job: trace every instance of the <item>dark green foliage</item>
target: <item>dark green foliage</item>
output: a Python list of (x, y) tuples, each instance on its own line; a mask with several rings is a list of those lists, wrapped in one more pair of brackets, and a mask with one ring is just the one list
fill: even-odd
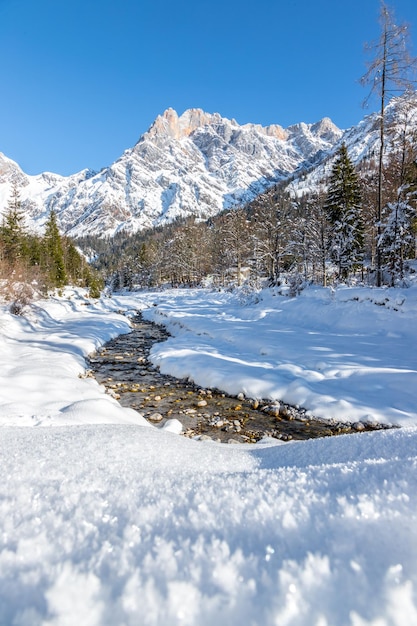
[(4, 214), (0, 228), (0, 277), (3, 281), (2, 285), (3, 293), (20, 307), (21, 297), (16, 299), (14, 295), (16, 290), (25, 294), (25, 303), (29, 298), (27, 294), (36, 292), (46, 294), (48, 289), (61, 288), (67, 284), (71, 284), (88, 287), (91, 297), (99, 297), (100, 293), (104, 286), (104, 282), (98, 271), (91, 267), (69, 238), (62, 236), (59, 231), (56, 214), (52, 211), (46, 223), (44, 235), (40, 236), (27, 232), (24, 223), (24, 215), (17, 186), (14, 185), (11, 199)]
[(3, 255), (7, 262), (15, 263), (19, 259), (23, 258), (27, 251), (27, 243), (26, 239), (27, 235), (24, 224), (24, 215), (17, 186), (13, 185), (12, 197), (8, 204), (8, 207), (3, 216), (2, 223), (0, 229), (0, 236), (2, 243)]
[(346, 147), (343, 143), (338, 152), (331, 174), (325, 206), (329, 222), (331, 226), (331, 232), (328, 245), (331, 259), (337, 264), (340, 277), (347, 278), (351, 272), (361, 265), (363, 258), (364, 229), (361, 210), (361, 202), (360, 181), (348, 154)]
[(45, 258), (44, 263), (52, 286), (60, 288), (67, 284), (68, 278), (65, 265), (64, 257), (63, 242), (57, 224), (55, 211), (51, 212), (45, 227), (45, 233), (43, 239), (43, 245)]

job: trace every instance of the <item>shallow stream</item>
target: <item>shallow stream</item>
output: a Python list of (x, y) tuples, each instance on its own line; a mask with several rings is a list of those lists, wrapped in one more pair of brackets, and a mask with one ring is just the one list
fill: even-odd
[(183, 426), (183, 435), (204, 440), (210, 439), (226, 443), (254, 443), (267, 436), (287, 441), (292, 439), (299, 440), (385, 428), (381, 425), (356, 423), (350, 424), (318, 419), (306, 414), (306, 410), (286, 405), (281, 402), (255, 401), (241, 397), (229, 396), (218, 390), (202, 388), (189, 381), (161, 374), (148, 359), (153, 344), (167, 339), (169, 335), (164, 327), (144, 320), (139, 312), (132, 320), (133, 330), (128, 334), (120, 335), (103, 346), (100, 351), (89, 357), (88, 361), (91, 372), (100, 384), (124, 406), (135, 409), (153, 424), (162, 426), (169, 419), (178, 419)]

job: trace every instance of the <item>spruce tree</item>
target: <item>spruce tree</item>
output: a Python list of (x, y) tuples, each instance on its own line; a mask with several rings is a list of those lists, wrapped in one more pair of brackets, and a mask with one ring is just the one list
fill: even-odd
[(26, 232), (24, 224), (24, 213), (22, 209), (19, 191), (15, 183), (12, 190), (12, 196), (8, 204), (8, 208), (3, 217), (2, 224), (0, 228), (0, 238), (2, 242), (3, 253), (6, 261), (11, 265), (15, 265), (17, 261), (22, 260), (27, 251)]
[(62, 241), (57, 224), (56, 215), (52, 209), (45, 228), (44, 240), (47, 268), (50, 280), (53, 286), (58, 287), (63, 287), (67, 282), (67, 275), (65, 267), (64, 256)]
[(63, 246), (65, 266), (68, 277), (73, 282), (78, 283), (82, 283), (86, 262), (72, 241), (68, 239), (64, 239)]
[(361, 204), (360, 181), (352, 162), (348, 155), (346, 145), (342, 144), (338, 151), (336, 160), (331, 173), (325, 206), (326, 213), (331, 227), (331, 233), (328, 244), (331, 259), (337, 264), (339, 276), (344, 279), (348, 277), (349, 273), (363, 263), (363, 250), (364, 230), (361, 212)]

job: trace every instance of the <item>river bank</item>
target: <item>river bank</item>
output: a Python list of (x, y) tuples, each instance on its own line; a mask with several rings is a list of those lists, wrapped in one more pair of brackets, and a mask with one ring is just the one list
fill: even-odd
[(220, 390), (201, 387), (190, 381), (163, 374), (151, 362), (149, 356), (153, 345), (167, 340), (170, 333), (161, 325), (145, 320), (139, 312), (132, 320), (132, 332), (115, 337), (88, 359), (88, 366), (98, 382), (106, 387), (107, 392), (119, 401), (122, 406), (135, 409), (151, 423), (163, 427), (172, 419), (181, 423), (183, 436), (203, 440), (213, 440), (224, 443), (254, 443), (266, 437), (285, 441), (300, 440), (381, 429), (387, 426), (375, 423), (348, 423), (335, 420), (324, 420), (306, 414), (306, 410), (280, 402), (247, 399), (241, 394), (237, 396), (227, 395)]

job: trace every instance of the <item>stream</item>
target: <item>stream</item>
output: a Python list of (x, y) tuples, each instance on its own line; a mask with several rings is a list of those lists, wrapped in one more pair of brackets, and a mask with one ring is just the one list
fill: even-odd
[(213, 440), (225, 443), (255, 443), (265, 437), (271, 437), (285, 441), (306, 439), (387, 428), (382, 424), (343, 423), (332, 420), (323, 420), (307, 415), (305, 410), (278, 402), (256, 401), (239, 396), (228, 396), (219, 390), (202, 388), (189, 381), (162, 374), (149, 360), (149, 353), (154, 343), (165, 341), (170, 335), (163, 326), (145, 320), (139, 312), (132, 320), (132, 332), (119, 336), (108, 342), (97, 352), (88, 358), (88, 365), (91, 373), (122, 406), (135, 409), (154, 425), (163, 426), (169, 419), (177, 419), (183, 426), (182, 436), (203, 440)]

